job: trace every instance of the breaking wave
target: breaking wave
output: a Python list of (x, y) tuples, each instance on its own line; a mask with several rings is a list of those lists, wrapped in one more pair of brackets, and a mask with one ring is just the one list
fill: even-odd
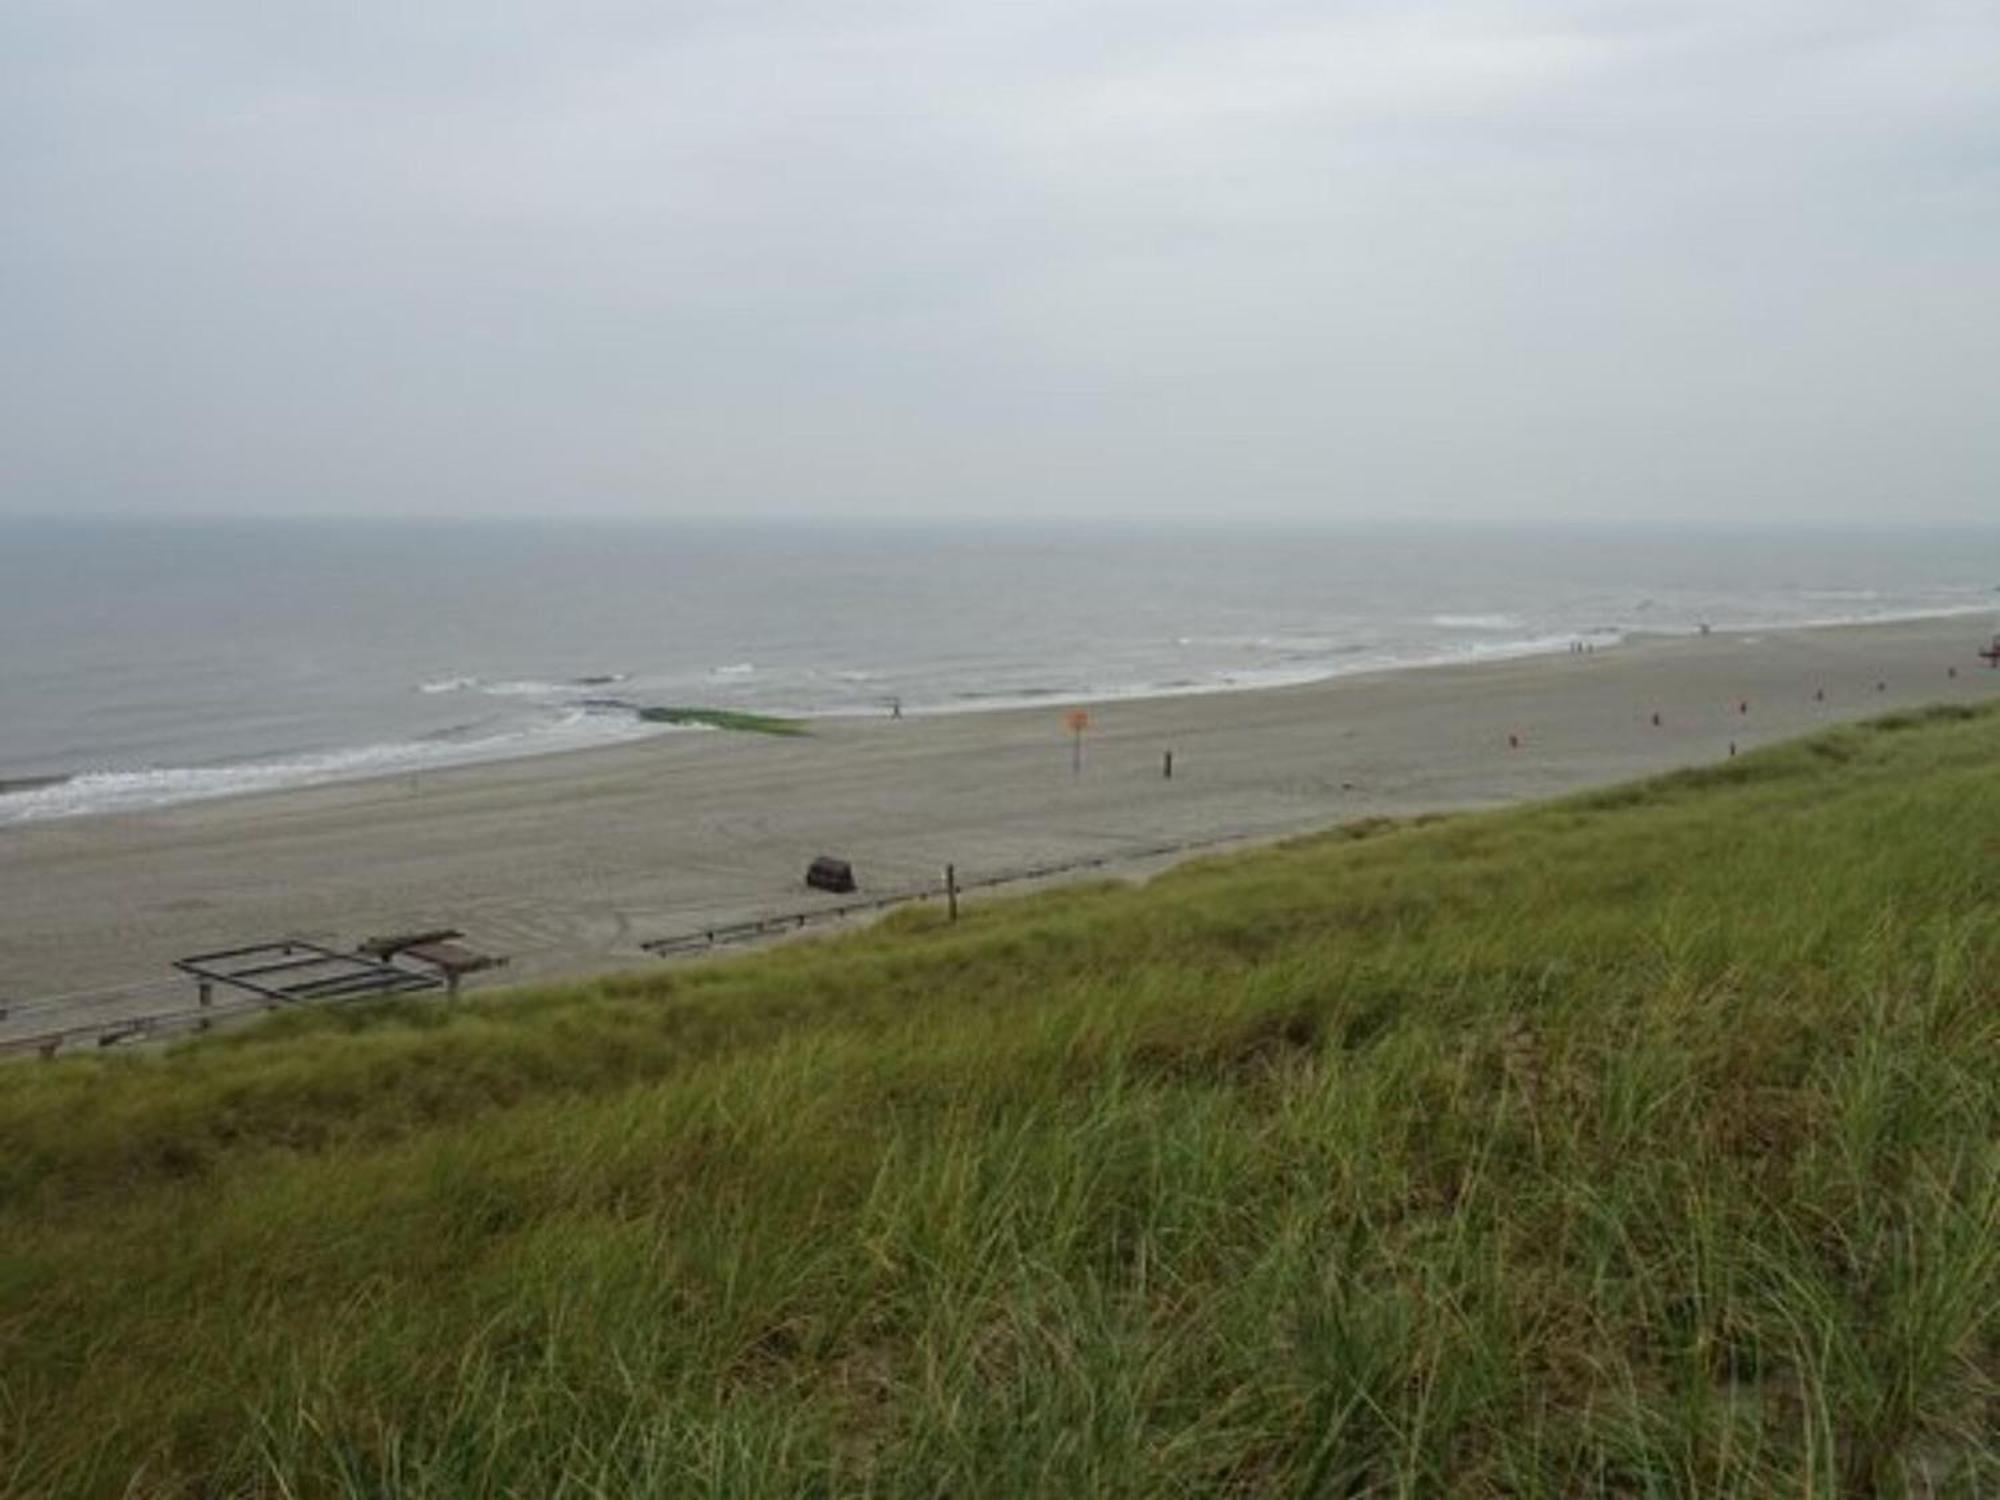
[(448, 767), (620, 743), (677, 731), (675, 726), (645, 723), (630, 713), (576, 708), (548, 720), (509, 731), (457, 737), (443, 736), (346, 748), (277, 759), (227, 765), (84, 772), (0, 796), (0, 825), (88, 814), (135, 811), (212, 798), (427, 771)]

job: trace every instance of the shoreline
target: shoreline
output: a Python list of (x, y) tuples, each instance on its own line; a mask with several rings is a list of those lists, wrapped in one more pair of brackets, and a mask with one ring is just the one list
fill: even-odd
[(2000, 700), (2000, 676), (1977, 658), (1991, 627), (1936, 617), (1890, 624), (1629, 639), (1620, 649), (1386, 671), (1256, 690), (1096, 702), (1078, 774), (1061, 706), (951, 715), (820, 719), (808, 737), (693, 732), (440, 771), (259, 792), (151, 809), (12, 824), (0, 830), (0, 1006), (102, 987), (173, 985), (175, 956), (298, 935), (352, 943), (375, 933), (455, 926), (478, 948), (509, 956), (508, 983), (656, 964), (640, 944), (688, 930), (836, 903), (804, 888), (804, 865), (820, 853), (853, 860), (864, 895), (933, 883), (948, 862), (969, 882), (1004, 871), (1075, 865), (1110, 876), (1165, 866), (1164, 846), (1263, 842), (1356, 820), (1526, 802), (1696, 764), (1831, 724), (1934, 703)]
[[(0, 779), (0, 841), (11, 828), (151, 812), (181, 806), (405, 777), (436, 777), (505, 764), (599, 754), (701, 726), (644, 721), (650, 705), (633, 702), (631, 719), (592, 743), (482, 751), (477, 743), (437, 760), (397, 760), (415, 744), (334, 747), (286, 759), (255, 759), (200, 766), (34, 773)], [(1063, 690), (903, 705), (899, 718), (922, 720), (1283, 692), (1392, 675), (1469, 668), (1569, 655), (1568, 642), (1588, 642), (1591, 654), (1619, 652), (1654, 642), (1882, 628), (1990, 616), (2000, 629), (2000, 597), (1994, 603), (1947, 607), (1866, 619), (1845, 618), (1710, 630), (1698, 625), (1682, 629), (1610, 627), (1582, 634), (1468, 646), (1432, 656), (1308, 670), (1295, 675), (1272, 671), (1253, 680), (1150, 684), (1080, 693)], [(137, 795), (126, 805), (66, 808), (39, 813), (8, 805), (16, 798), (127, 778), (137, 782), (159, 777), (199, 785), (201, 777), (215, 780), (205, 788), (155, 796)], [(818, 725), (864, 723), (892, 717), (886, 709), (803, 710), (758, 707), (746, 712)], [(579, 686), (598, 686), (618, 679), (579, 679)], [(516, 732), (507, 741), (531, 738)]]

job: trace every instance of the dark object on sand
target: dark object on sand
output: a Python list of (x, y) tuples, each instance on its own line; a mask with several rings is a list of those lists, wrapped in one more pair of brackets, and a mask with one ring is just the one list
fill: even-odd
[(811, 860), (806, 876), (806, 882), (809, 887), (835, 893), (853, 893), (857, 888), (851, 865), (846, 861), (823, 855)]
[(440, 928), (369, 938), (357, 946), (357, 952), (386, 962), (399, 957), (418, 962), (442, 975), (449, 994), (455, 998), (463, 976), (503, 966), (508, 962), (505, 957), (486, 954), (455, 940), (465, 937), (459, 929)]
[(502, 966), (508, 961), (503, 957), (487, 954), (453, 941), (437, 940), (413, 944), (401, 950), (401, 957), (419, 962), (437, 971), (444, 978), (448, 995), (456, 998), (463, 976)]
[(448, 928), (437, 928), (369, 938), (356, 945), (356, 952), (380, 960), (387, 960), (404, 951), (421, 945), (443, 942), (464, 937), (462, 930)]

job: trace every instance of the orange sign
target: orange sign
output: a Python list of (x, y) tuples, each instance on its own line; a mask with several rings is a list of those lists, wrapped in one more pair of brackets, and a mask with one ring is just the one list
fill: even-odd
[(1067, 728), (1073, 733), (1080, 734), (1090, 726), (1090, 717), (1088, 712), (1079, 709), (1069, 712), (1066, 717)]

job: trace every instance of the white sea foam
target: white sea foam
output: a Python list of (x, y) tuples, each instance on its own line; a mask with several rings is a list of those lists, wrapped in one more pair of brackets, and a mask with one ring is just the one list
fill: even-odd
[(1523, 623), (1518, 617), (1503, 613), (1474, 613), (1470, 614), (1438, 614), (1430, 618), (1431, 625), (1446, 629), (1464, 629), (1486, 631), (1501, 631), (1519, 629)]
[(470, 675), (444, 677), (420, 683), (416, 691), (428, 695), (473, 692), (488, 696), (508, 698), (571, 698), (581, 689), (599, 688), (625, 682), (629, 677), (629, 673), (608, 673), (558, 682), (529, 679), (489, 680)]
[(1606, 650), (1625, 639), (1620, 631), (1601, 629), (1579, 634), (1547, 635), (1470, 643), (1439, 649), (1368, 649), (1350, 645), (1333, 648), (1325, 657), (1281, 665), (1230, 669), (1202, 679), (1179, 677), (1169, 680), (1088, 686), (1049, 686), (963, 693), (948, 702), (907, 704), (905, 713), (912, 716), (991, 712), (1025, 708), (1058, 708), (1081, 704), (1206, 695), (1306, 686), (1346, 677), (1565, 653), (1580, 638)]
[[(399, 530), (349, 530), (384, 589), (373, 631), (313, 630), (275, 594), (216, 630), (188, 619), (179, 602), (190, 577), (225, 591), (251, 556), (297, 573), (302, 588), (340, 587), (349, 563), (321, 576), (290, 535), (240, 527), (188, 537), (169, 589), (139, 587), (154, 540), (145, 534), (0, 530), (0, 562), (17, 561), (0, 596), (0, 638), (35, 643), (0, 679), (0, 778), (20, 783), (52, 767), (97, 773), (63, 786), (30, 786), (0, 797), (0, 819), (43, 816), (559, 749), (633, 731), (640, 703), (724, 705), (785, 716), (887, 714), (892, 693), (905, 715), (1254, 688), (1615, 642), (1618, 631), (1692, 635), (1705, 620), (1720, 634), (1959, 613), (1975, 646), (2000, 622), (1991, 536), (1571, 537), (1555, 548), (1536, 538), (1383, 535), (1206, 537), (1202, 564), (1188, 567), (1180, 540), (1063, 538), (1060, 548), (1005, 542), (975, 554), (912, 534), (869, 543), (880, 581), (859, 608), (850, 569), (823, 566), (821, 538), (756, 532), (737, 538), (613, 531), (548, 546), (537, 532), (466, 532), (522, 580), (522, 589), (495, 590), (482, 569), (447, 576)], [(73, 631), (72, 582), (101, 564), (122, 582), (106, 631)], [(591, 601), (591, 608), (521, 609), (522, 596)], [(307, 757), (295, 747), (343, 744), (360, 748)], [(615, 666), (634, 675), (616, 688), (594, 675)], [(752, 587), (772, 575), (792, 580), (776, 595)], [(603, 717), (564, 728), (564, 714), (588, 709)], [(944, 608), (934, 586), (947, 571), (955, 581)]]
[(479, 682), (476, 690), (485, 695), (499, 697), (524, 697), (531, 698), (568, 696), (575, 691), (574, 685), (528, 679), (493, 682)]
[(0, 797), (0, 825), (88, 814), (136, 811), (196, 800), (392, 775), (407, 775), (441, 768), (619, 743), (676, 731), (680, 726), (645, 723), (631, 716), (578, 709), (517, 730), (458, 739), (439, 738), (353, 747), (281, 759), (205, 767), (170, 767), (81, 773), (64, 781)]

